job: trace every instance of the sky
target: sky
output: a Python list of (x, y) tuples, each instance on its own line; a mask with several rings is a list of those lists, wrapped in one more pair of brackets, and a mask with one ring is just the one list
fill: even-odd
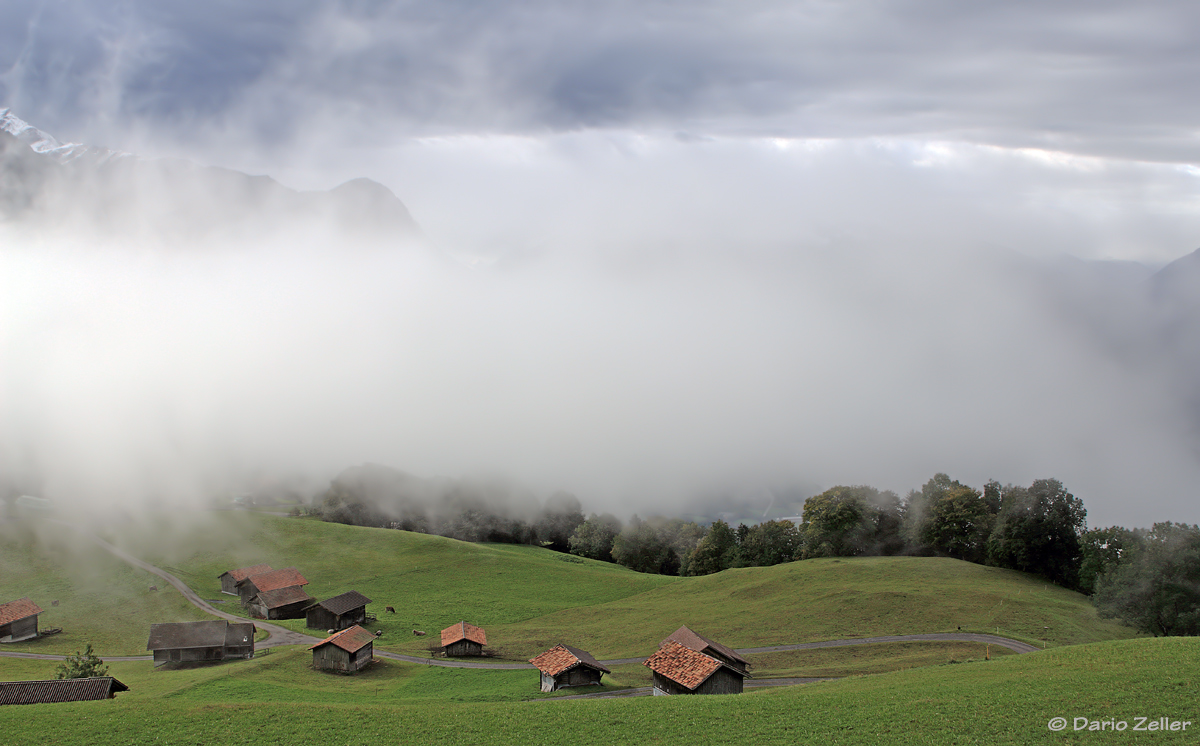
[(456, 259), (450, 267), (404, 257), (293, 256), (279, 248), (167, 259), (119, 250), (98, 257), (77, 246), (9, 257), (0, 353), (9, 356), (7, 449), (51, 467), (60, 494), (211, 490), (230, 462), (327, 474), (370, 459), (425, 475), (499, 471), (544, 490), (570, 489), (589, 507), (672, 506), (699, 492), (753, 493), (861, 482), (904, 493), (940, 470), (977, 485), (1058, 476), (1087, 503), (1095, 525), (1200, 519), (1193, 486), (1200, 470), (1189, 373), (1166, 349), (1128, 353), (1145, 309), (1137, 299), (1085, 304), (1106, 319), (1103, 334), (1030, 278), (1029, 262), (1057, 268), (1068, 258), (1138, 262), (1147, 273), (1196, 250), (1200, 235), (1199, 8), (1192, 2), (255, 2), (16, 2), (0, 5), (0, 106), (61, 139), (268, 175), (295, 189), (324, 190), (361, 176), (383, 183), (405, 202), (435, 251)]

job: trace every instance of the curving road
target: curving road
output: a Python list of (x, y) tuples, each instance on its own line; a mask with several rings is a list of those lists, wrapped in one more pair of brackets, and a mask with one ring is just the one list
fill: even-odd
[[(736, 649), (740, 655), (895, 642), (928, 641), (965, 641), (998, 645), (1019, 653), (1036, 652), (1039, 648), (1026, 643), (990, 634), (964, 633), (933, 633), (853, 638), (752, 648)], [(62, 525), (79, 530), (122, 561), (162, 578), (179, 592), (193, 605), (214, 616), (234, 622), (246, 622), (246, 618), (221, 611), (203, 599), (181, 580), (167, 572), (131, 555), (112, 544), (69, 523), (56, 521)], [(535, 668), (530, 663), (493, 663), (425, 658), (377, 650), (375, 656), (410, 663), (456, 668), (510, 670)], [(323, 639), (257, 620), (253, 620), (257, 628), (269, 632), (268, 639), (256, 644), (257, 649), (285, 645), (312, 645)], [(6, 657), (45, 660), (64, 660), (67, 656), (0, 651), (0, 656)], [(807, 683), (823, 679), (765, 679), (747, 683), (747, 687), (787, 685), (782, 682)], [(561, 697), (553, 700), (595, 697), (636, 696), (639, 690), (628, 690), (623, 692)], [(640, 663), (646, 660), (646, 656), (598, 661), (605, 666)], [(105, 662), (152, 660), (152, 655), (105, 657)]]

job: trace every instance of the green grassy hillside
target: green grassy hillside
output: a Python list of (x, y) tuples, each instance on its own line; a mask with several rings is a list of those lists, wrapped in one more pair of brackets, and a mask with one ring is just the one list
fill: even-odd
[(741, 568), (699, 578), (688, 578), (635, 596), (578, 609), (570, 609), (512, 624), (495, 625), (491, 633), (496, 640), (506, 640), (514, 652), (533, 651), (561, 641), (580, 646), (602, 657), (620, 657), (654, 649), (659, 641), (683, 623), (734, 648), (879, 635), (958, 631), (990, 632), (1050, 646), (1132, 637), (1134, 631), (1099, 617), (1086, 597), (1024, 574), (945, 558), (877, 557), (867, 558), (807, 560), (765, 568)]
[[(698, 738), (712, 744), (883, 743), (960, 744), (1127, 743), (1195, 743), (1200, 718), (1194, 693), (1200, 688), (1200, 640), (1173, 638), (1107, 642), (965, 664), (946, 665), (724, 697), (669, 697), (522, 703), (509, 701), (517, 690), (534, 695), (537, 686), (534, 672), (454, 671), (389, 663), (361, 677), (342, 677), (309, 671), (301, 651), (275, 653), (255, 660), (179, 671), (152, 670), (149, 663), (114, 664), (112, 672), (133, 688), (113, 701), (0, 708), (0, 730), (9, 744), (59, 744), (128, 744), (395, 743), (444, 744), (551, 743), (569, 737), (573, 743), (678, 743)], [(1138, 716), (1191, 722), (1187, 730), (1162, 733), (1074, 733), (1074, 718), (1125, 720), (1132, 729)], [(3, 660), (4, 678), (33, 678), (43, 675), (46, 663)], [(1064, 733), (1051, 732), (1047, 725), (1054, 716), (1068, 719)]]
[[(106, 531), (106, 536), (127, 550), (176, 574), (205, 598), (224, 603), (220, 607), (241, 614), (236, 598), (220, 594), (217, 576), (227, 569), (266, 561), (276, 567), (297, 566), (310, 581), (309, 594), (322, 599), (354, 588), (375, 600), (367, 609), (379, 616), (372, 628), (385, 630), (378, 647), (422, 655), (440, 629), (462, 618), (487, 628), (491, 648), (505, 659), (524, 660), (560, 642), (580, 646), (605, 659), (643, 655), (682, 623), (736, 648), (863, 636), (967, 630), (992, 632), (1052, 646), (1130, 637), (1133, 631), (1098, 618), (1087, 598), (1019, 573), (940, 558), (865, 558), (804, 561), (766, 568), (744, 568), (699, 578), (673, 578), (635, 573), (621, 567), (525, 546), (471, 544), (434, 536), (240, 512), (202, 514)], [(136, 581), (139, 602), (122, 615), (122, 623), (138, 631), (129, 640), (141, 641), (150, 622), (199, 617), (169, 589), (150, 596), (147, 581)], [(115, 654), (99, 641), (115, 633), (107, 615), (73, 621), (77, 631), (95, 622), (98, 651)], [(7, 549), (15, 557), (54, 557), (53, 541), (44, 549), (27, 542)], [(141, 576), (94, 549), (84, 548), (105, 571)], [(103, 582), (79, 587), (107, 598)], [(47, 583), (61, 562), (39, 571)], [(168, 596), (177, 607), (162, 609), (151, 604), (165, 604)], [(303, 619), (284, 623), (303, 631)], [(412, 636), (413, 628), (430, 633), (422, 639)], [(395, 615), (383, 611), (387, 604), (398, 609)]]
[[(305, 589), (318, 600), (355, 589), (373, 600), (367, 609), (379, 617), (371, 628), (385, 630), (384, 643), (405, 642), (408, 651), (423, 652), (439, 630), (461, 619), (489, 627), (547, 615), (560, 610), (617, 600), (671, 583), (678, 579), (636, 573), (611, 563), (597, 562), (528, 546), (468, 543), (436, 536), (242, 512), (199, 515), (200, 525), (167, 520), (153, 529), (111, 531), (106, 536), (130, 552), (175, 574), (205, 598), (224, 602), (220, 609), (243, 614), (235, 597), (221, 594), (218, 576), (228, 569), (267, 562), (276, 568), (296, 566), (311, 583)], [(303, 619), (281, 623), (297, 630), (305, 630)], [(414, 628), (429, 633), (425, 638), (412, 637)], [(393, 615), (384, 610), (389, 604), (397, 610)]]
[[(145, 655), (149, 623), (211, 619), (157, 577), (123, 563), (90, 541), (81, 541), (73, 530), (45, 522), (0, 521), (0, 602), (28, 596), (45, 610), (39, 618), (40, 629), (62, 627), (63, 633), (26, 642), (0, 646), (0, 650), (67, 655), (92, 642), (96, 650), (108, 655)], [(160, 590), (150, 591), (151, 585), (157, 585)]]

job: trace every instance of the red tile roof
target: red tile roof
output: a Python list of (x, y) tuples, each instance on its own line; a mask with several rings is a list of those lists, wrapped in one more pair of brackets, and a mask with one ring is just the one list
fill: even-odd
[(243, 580), (250, 576), (270, 572), (272, 569), (269, 564), (260, 564), (249, 567), (232, 570), (222, 574), (219, 578), (228, 575), (236, 582)]
[(696, 689), (723, 665), (719, 660), (671, 641), (666, 641), (664, 645), (643, 663), (651, 670), (672, 680), (689, 689)]
[(247, 582), (252, 583), (258, 591), (276, 590), (290, 586), (300, 586), (307, 585), (308, 581), (293, 567), (270, 571), (265, 573), (251, 575), (238, 583)]
[(256, 596), (264, 607), (268, 609), (275, 609), (298, 603), (308, 603), (312, 601), (311, 597), (299, 586), (289, 586), (273, 590), (260, 590)]
[(696, 633), (685, 626), (681, 627), (661, 642), (660, 647), (668, 642), (675, 642), (695, 651), (710, 654), (717, 653), (716, 657), (739, 663), (746, 667), (750, 663), (734, 650), (724, 645)]
[(450, 626), (441, 631), (441, 642), (443, 646), (447, 646), (464, 639), (483, 645), (487, 644), (485, 631), (481, 628), (467, 623), (464, 621)]
[(590, 653), (561, 644), (528, 661), (542, 672), (550, 676), (556, 676), (578, 665), (583, 665), (607, 673), (612, 672), (593, 658)]
[(375, 640), (375, 635), (360, 626), (356, 625), (331, 635), (321, 642), (309, 647), (310, 651), (327, 644), (332, 644), (349, 653), (353, 653), (370, 644)]
[(42, 613), (44, 610), (39, 607), (27, 597), (0, 605), (0, 624), (6, 624)]

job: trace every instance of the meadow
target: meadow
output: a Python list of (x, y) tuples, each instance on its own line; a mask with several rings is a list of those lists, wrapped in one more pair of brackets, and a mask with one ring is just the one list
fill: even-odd
[[(556, 743), (567, 737), (578, 744), (702, 741), (715, 744), (1006, 744), (1195, 743), (1199, 717), (1195, 695), (1200, 685), (1200, 641), (1191, 637), (1103, 642), (958, 664), (953, 663), (722, 697), (646, 697), (561, 701), (514, 701), (539, 698), (534, 671), (465, 671), (383, 662), (357, 678), (318, 673), (307, 666), (303, 649), (283, 650), (248, 661), (157, 671), (147, 662), (113, 663), (111, 672), (132, 688), (112, 701), (0, 708), (0, 729), (9, 744), (127, 744), (396, 743), (437, 744)], [(40, 678), (50, 663), (9, 660), (0, 663), (6, 678)], [(1138, 717), (1191, 721), (1187, 731), (1134, 732)], [(1126, 721), (1126, 731), (1097, 733), (1073, 730), (1075, 719)], [(1054, 716), (1067, 718), (1066, 731), (1052, 732), (1047, 725)]]
[[(204, 598), (227, 602), (219, 608), (243, 614), (234, 597), (221, 594), (217, 576), (225, 570), (265, 562), (275, 567), (296, 566), (310, 582), (306, 591), (319, 600), (353, 589), (373, 599), (367, 610), (378, 617), (370, 627), (384, 631), (379, 648), (423, 656), (439, 630), (461, 619), (486, 627), (493, 655), (505, 660), (525, 660), (562, 641), (606, 659), (649, 654), (660, 640), (683, 623), (736, 648), (890, 634), (966, 631), (999, 634), (1046, 647), (1125, 638), (1135, 633), (1111, 621), (1099, 619), (1087, 598), (1024, 574), (945, 558), (885, 557), (811, 560), (763, 568), (741, 568), (699, 578), (678, 578), (636, 573), (622, 567), (527, 546), (465, 543), (436, 536), (242, 512), (225, 512), (200, 515), (201, 526), (164, 521), (161, 525), (107, 531), (106, 538), (183, 579)], [(307, 633), (303, 619), (280, 624)], [(413, 629), (429, 633), (422, 638), (412, 636)]]

